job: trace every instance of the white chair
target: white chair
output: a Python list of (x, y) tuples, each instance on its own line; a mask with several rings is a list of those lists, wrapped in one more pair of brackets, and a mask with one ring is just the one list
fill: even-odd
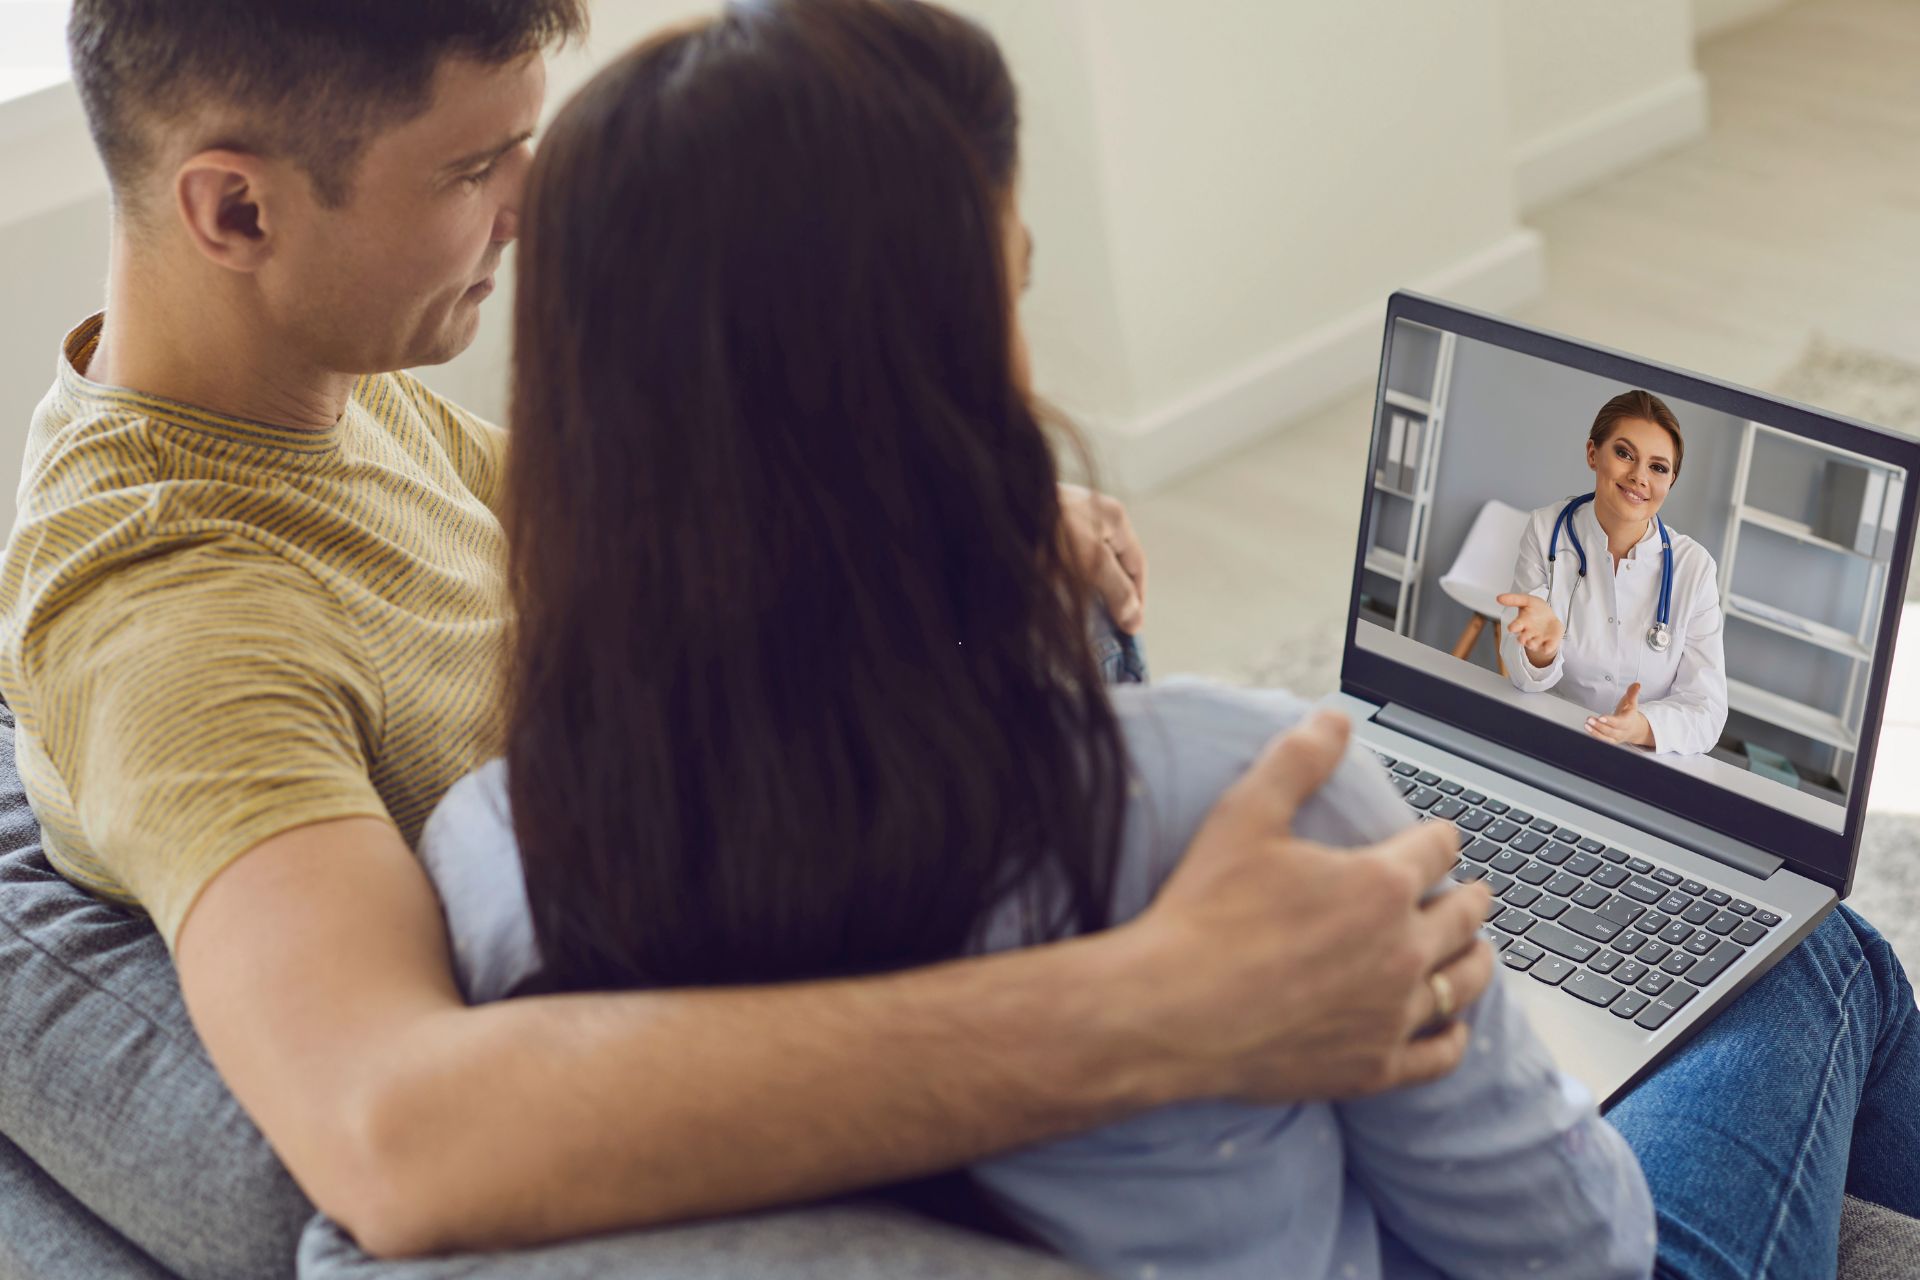
[[(1440, 587), (1451, 598), (1474, 613), (1452, 651), (1454, 658), (1467, 659), (1489, 621), (1497, 621), (1503, 613), (1495, 598), (1510, 591), (1519, 544), (1530, 515), (1495, 499), (1483, 505), (1450, 569), (1439, 580)], [(1499, 655), (1497, 631), (1495, 636), (1496, 666), (1505, 675), (1504, 664)]]

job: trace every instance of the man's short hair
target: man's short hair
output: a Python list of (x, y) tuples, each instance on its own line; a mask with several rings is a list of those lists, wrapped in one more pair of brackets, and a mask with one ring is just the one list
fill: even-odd
[(451, 54), (501, 64), (585, 34), (588, 0), (74, 0), (68, 33), (73, 70), (95, 142), (120, 201), (149, 175), (157, 126), (211, 108), (241, 122), (233, 135), (207, 141), (293, 159), (306, 170), (322, 203), (336, 208), (350, 197), (352, 171), (370, 139), (428, 109), (435, 70)]

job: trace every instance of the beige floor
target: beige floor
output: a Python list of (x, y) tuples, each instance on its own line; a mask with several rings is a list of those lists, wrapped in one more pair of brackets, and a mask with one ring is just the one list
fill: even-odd
[[(1705, 139), (1529, 218), (1546, 237), (1549, 276), (1545, 298), (1518, 314), (1526, 321), (1747, 384), (1763, 385), (1790, 366), (1816, 332), (1920, 360), (1920, 4), (1910, 0), (1801, 0), (1798, 4), (1707, 44), (1699, 59), (1710, 86), (1712, 125)], [(1232, 676), (1346, 605), (1371, 404), (1368, 390), (1131, 506), (1150, 553), (1150, 643), (1156, 669)]]

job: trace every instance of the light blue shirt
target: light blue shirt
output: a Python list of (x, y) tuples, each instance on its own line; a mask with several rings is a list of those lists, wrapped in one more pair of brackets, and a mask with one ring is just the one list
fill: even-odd
[[(1151, 1280), (1273, 1280), (1278, 1277), (1378, 1280), (1646, 1277), (1653, 1267), (1654, 1219), (1647, 1186), (1634, 1156), (1579, 1083), (1558, 1072), (1503, 987), (1503, 971), (1467, 1016), (1471, 1044), (1461, 1067), (1442, 1081), (1354, 1102), (1274, 1106), (1213, 1102), (1178, 1105), (976, 1164), (971, 1172), (1010, 1214), (1067, 1256), (1106, 1275)], [(1272, 735), (1293, 725), (1308, 708), (1289, 694), (1175, 682), (1113, 689), (1133, 774), (1115, 893), (1116, 921), (1143, 911), (1222, 792), (1245, 771)], [(503, 762), (496, 761), (457, 783), (429, 822), (419, 852), (444, 902), (459, 982), (475, 1003), (499, 999), (539, 965), (507, 804)], [(1324, 844), (1347, 846), (1377, 842), (1413, 820), (1369, 753), (1357, 747), (1332, 780), (1297, 815), (1295, 831)], [(989, 921), (982, 937), (987, 951), (1014, 946), (1018, 930), (1011, 914)]]

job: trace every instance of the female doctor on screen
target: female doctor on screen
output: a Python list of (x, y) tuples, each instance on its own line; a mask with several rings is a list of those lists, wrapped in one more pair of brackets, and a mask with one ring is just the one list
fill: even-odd
[(1618, 395), (1601, 408), (1589, 435), (1585, 457), (1595, 476), (1595, 490), (1534, 510), (1520, 544), (1512, 590), (1497, 601), (1515, 612), (1501, 636), (1502, 657), (1514, 686), (1525, 692), (1553, 691), (1591, 711), (1585, 726), (1594, 737), (1662, 753), (1704, 753), (1716, 745), (1727, 718), (1727, 694), (1716, 562), (1702, 545), (1667, 526), (1658, 513), (1680, 471), (1684, 447), (1679, 424), (1668, 406), (1648, 392), (1637, 390)]

